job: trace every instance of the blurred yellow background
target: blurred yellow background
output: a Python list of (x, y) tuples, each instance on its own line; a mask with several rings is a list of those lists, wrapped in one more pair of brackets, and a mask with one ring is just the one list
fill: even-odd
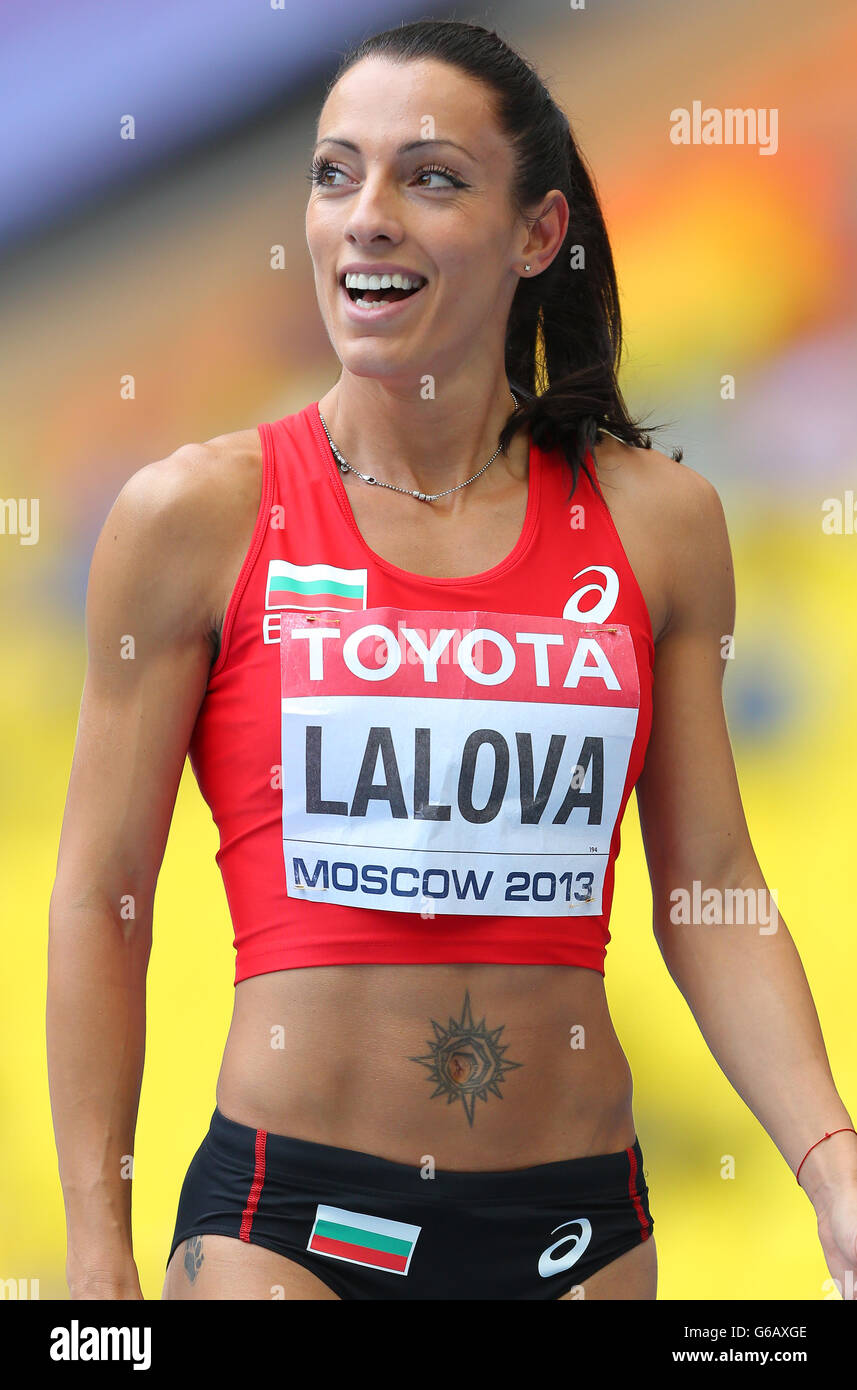
[[(744, 805), (758, 858), (805, 963), (840, 1094), (857, 1115), (857, 1051), (854, 1034), (857, 939), (853, 885), (857, 751), (857, 535), (824, 533), (822, 502), (857, 487), (854, 447), (857, 126), (853, 82), (857, 13), (837, 0), (808, 11), (793, 1), (662, 3), (607, 3), (584, 11), (488, 4), (479, 14), (532, 59), (567, 112), (599, 185), (617, 264), (629, 352), (621, 383), (633, 414), (672, 426), (652, 439), (658, 449), (682, 443), (686, 462), (718, 487), (730, 527), (738, 591), (734, 657), (726, 671), (725, 698)], [(48, 1098), (44, 1038), (47, 914), (85, 667), (83, 608), (91, 549), (112, 501), (131, 472), (183, 444), (277, 418), (321, 397), (339, 373), (317, 310), (304, 232), (305, 174), (322, 87), (346, 38), (332, 25), (321, 70), (290, 79), (270, 112), (157, 165), (115, 195), (23, 235), (0, 266), (0, 349), (4, 364), (3, 496), (40, 498), (39, 543), (0, 535), (2, 611), (0, 877), (5, 929), (0, 1045), (0, 1101), (5, 1139), (0, 1149), (0, 1278), (38, 1278), (41, 1298), (66, 1298), (64, 1217)], [(661, 960), (651, 932), (651, 896), (632, 797), (623, 828), (606, 981), (611, 1011), (635, 1079), (635, 1114), (650, 1189), (663, 1299), (824, 1299), (830, 1292), (811, 1205), (762, 1128), (720, 1072)], [(233, 993), (231, 927), (215, 858), (218, 836), (186, 764), (157, 893), (149, 982), (147, 1056), (135, 1150), (134, 1244), (145, 1297), (159, 1298), (182, 1178), (209, 1122)], [(779, 109), (777, 154), (741, 147), (675, 147), (668, 137), (671, 110), (702, 104)], [(353, 7), (365, 33), (414, 16), (379, 6)], [(300, 0), (276, 37), (313, 11)], [(135, 399), (120, 398), (122, 374), (135, 375)], [(270, 248), (285, 247), (285, 269), (270, 269)], [(723, 1156), (735, 1157), (735, 1179), (720, 1178)], [(735, 377), (734, 400), (720, 396), (725, 375)]]

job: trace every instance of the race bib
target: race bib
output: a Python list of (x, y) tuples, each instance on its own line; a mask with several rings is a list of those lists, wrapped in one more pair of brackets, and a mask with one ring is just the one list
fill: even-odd
[(601, 913), (604, 877), (639, 715), (639, 677), (628, 626), (479, 611), (453, 612), (378, 607), (351, 612), (282, 612), (280, 639), (284, 861), (289, 895), (304, 899), (423, 914), (594, 915)]

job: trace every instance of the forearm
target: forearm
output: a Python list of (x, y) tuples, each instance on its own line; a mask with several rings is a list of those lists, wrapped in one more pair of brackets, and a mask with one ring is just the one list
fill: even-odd
[[(827, 1132), (853, 1126), (853, 1121), (835, 1087), (815, 1006), (798, 952), (757, 866), (728, 883), (702, 884), (702, 891), (714, 887), (721, 897), (710, 896), (709, 904), (728, 904), (727, 888), (752, 891), (759, 908), (755, 922), (722, 921), (711, 925), (699, 921), (677, 922), (669, 918), (676, 905), (665, 888), (656, 897), (655, 927), (659, 945), (670, 973), (690, 1007), (709, 1048), (732, 1085), (760, 1121), (792, 1170), (796, 1170), (808, 1149)], [(844, 1179), (857, 1185), (857, 1134), (839, 1133), (814, 1149), (801, 1170), (800, 1182), (816, 1205), (829, 1186)], [(681, 884), (690, 893), (691, 884)]]
[(68, 1232), (68, 1275), (70, 1282), (131, 1261), (131, 1165), (145, 1049), (145, 978), (151, 939), (147, 921), (123, 921), (108, 903), (97, 900), (70, 906), (56, 890), (51, 905), (46, 1023), (49, 1088)]

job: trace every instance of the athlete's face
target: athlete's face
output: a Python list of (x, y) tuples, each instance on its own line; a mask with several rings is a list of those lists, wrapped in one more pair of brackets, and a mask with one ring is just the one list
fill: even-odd
[[(330, 93), (320, 115), (315, 160), (322, 161), (307, 204), (306, 231), (320, 308), (329, 337), (344, 367), (356, 375), (417, 380), (427, 373), (450, 373), (469, 359), (494, 363), (502, 350), (509, 310), (526, 255), (527, 226), (510, 201), (513, 149), (496, 125), (486, 87), (454, 68), (437, 60), (398, 64), (370, 57), (346, 72)], [(344, 271), (352, 267), (395, 266), (425, 278), (421, 289), (392, 309), (360, 309), (344, 285)]]

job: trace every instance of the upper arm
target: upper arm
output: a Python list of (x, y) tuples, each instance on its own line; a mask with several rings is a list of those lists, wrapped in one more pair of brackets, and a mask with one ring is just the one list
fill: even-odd
[(670, 618), (655, 648), (652, 730), (644, 767), (636, 787), (641, 828), (653, 891), (656, 933), (664, 918), (660, 910), (671, 889), (699, 879), (704, 887), (721, 881), (731, 871), (738, 873), (755, 862), (741, 800), (722, 699), (722, 684), (734, 629), (735, 598), (733, 567), (725, 517), (717, 490), (703, 477), (686, 467), (675, 464), (661, 521), (669, 538)]
[(92, 555), (86, 603), (88, 661), (62, 829), (54, 894), (65, 903), (82, 903), (94, 894), (117, 905), (126, 893), (137, 898), (136, 917), (148, 916), (189, 741), (206, 685), (212, 655), (210, 637), (211, 582), (204, 506), (207, 445), (187, 445), (168, 458), (139, 469), (125, 484), (105, 521)]

